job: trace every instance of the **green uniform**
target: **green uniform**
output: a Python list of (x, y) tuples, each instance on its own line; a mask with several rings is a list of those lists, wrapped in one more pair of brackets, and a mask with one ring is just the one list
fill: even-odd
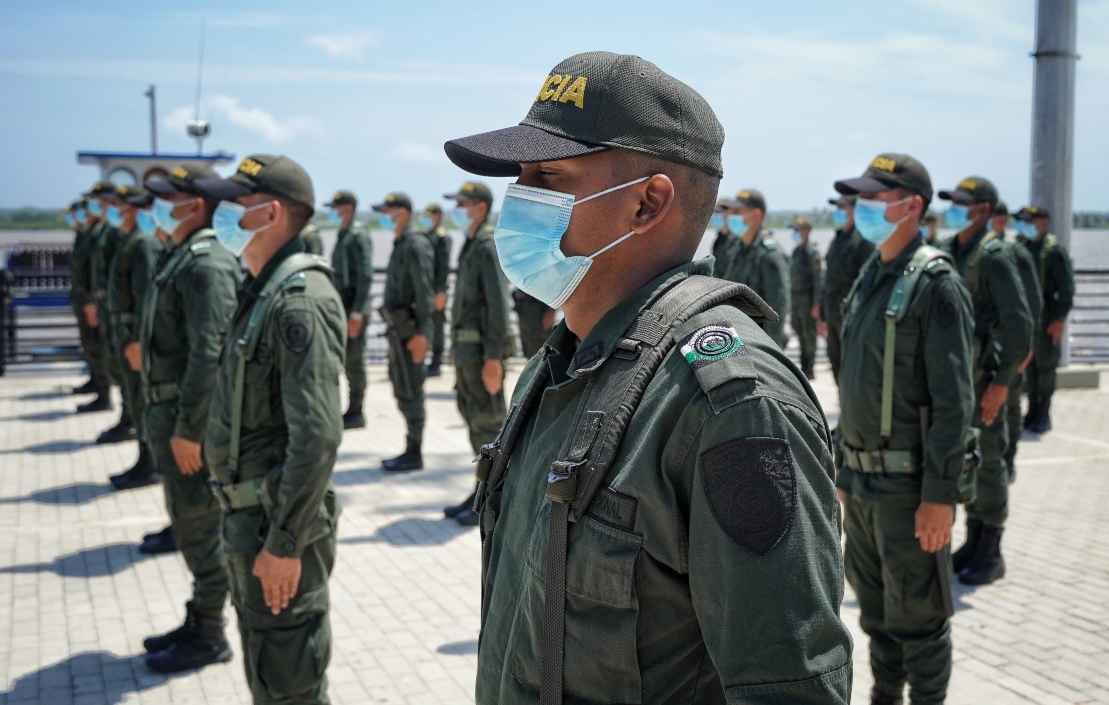
[(718, 231), (712, 247), (712, 255), (715, 261), (714, 268), (714, 275), (720, 277), (726, 273), (729, 265), (729, 258), (731, 250), (734, 246), (733, 235), (728, 231), (722, 229)]
[(827, 354), (832, 367), (833, 376), (838, 383), (842, 357), (842, 333), (843, 319), (842, 304), (863, 266), (875, 250), (875, 246), (863, 238), (853, 226), (849, 229), (845, 228), (837, 230), (826, 254), (826, 272), (821, 300), (821, 315), (827, 326)]
[(544, 328), (543, 319), (551, 310), (545, 303), (518, 289), (512, 291), (513, 308), (517, 315), (521, 347), (524, 357), (531, 358), (536, 354), (546, 341), (551, 333), (550, 329)]
[[(1036, 332), (1040, 327), (1043, 304), (1043, 295), (1039, 284), (1036, 263), (1030, 252), (1017, 237), (1007, 237), (1002, 233), (998, 234), (1009, 247), (1015, 260), (1033, 323), (1032, 341), (1034, 345)], [(1006, 420), (1008, 431), (1008, 446), (1005, 458), (1011, 467), (1014, 461), (1018, 444), (1022, 431), (1021, 395), (1024, 387), (1025, 374), (1018, 371), (1010, 385), (1006, 409)]]
[(757, 293), (779, 316), (779, 321), (766, 325), (766, 330), (770, 337), (784, 349), (787, 341), (785, 333), (785, 320), (790, 307), (790, 260), (768, 229), (762, 228), (748, 246), (739, 237), (735, 238), (730, 254), (730, 266), (722, 277), (730, 281), (745, 284)]
[[(295, 238), (273, 256), (257, 277), (245, 281), (221, 358), (205, 447), (208, 463), (226, 511), (224, 536), (230, 571), (232, 599), (237, 612), (247, 679), (255, 704), (328, 703), (325, 672), (331, 655), (328, 580), (335, 562), (337, 524), (340, 511), (330, 481), (342, 433), (340, 388), (346, 332), (346, 310), (326, 272), (315, 269), (289, 274), (277, 271), (291, 256), (304, 254)], [(262, 548), (277, 557), (301, 559), (302, 573), (295, 598), (275, 617), (266, 606), (260, 580), (251, 574), (254, 562)], [(231, 454), (234, 406), (241, 403), (241, 427), (237, 464)], [(263, 307), (253, 340), (246, 334), (255, 306)], [(241, 398), (236, 400), (236, 373), (244, 359)], [(273, 293), (258, 303), (268, 286)]]
[(323, 246), (317, 226), (309, 223), (305, 225), (299, 235), (300, 238), (303, 243), (303, 248), (305, 252), (319, 256), (323, 256)]
[(1075, 289), (1074, 273), (1070, 257), (1065, 248), (1057, 242), (1054, 235), (1049, 233), (1038, 241), (1026, 240), (1025, 244), (1037, 262), (1039, 279), (1043, 296), (1043, 304), (1040, 325), (1036, 330), (1034, 345), (1034, 357), (1028, 369), (1027, 388), (1030, 404), (1040, 406), (1049, 404), (1056, 387), (1056, 371), (1060, 355), (1060, 346), (1052, 341), (1046, 330), (1047, 326), (1054, 321), (1065, 321), (1073, 305)]
[(982, 460), (976, 479), (975, 500), (966, 507), (968, 517), (994, 527), (1003, 527), (1008, 513), (1008, 471), (1003, 461), (1009, 437), (1004, 406), (994, 424), (987, 427), (981, 420), (980, 400), (989, 383), (1010, 386), (1028, 352), (1032, 331), (1032, 319), (1013, 253), (984, 225), (966, 244), (961, 244), (956, 236), (943, 243), (943, 248), (950, 252), (972, 298), (974, 314), (975, 378), (976, 401), (974, 425), (981, 430), (980, 444)]
[(791, 285), (790, 299), (792, 307), (791, 314), (791, 326), (799, 338), (801, 367), (803, 371), (811, 373), (816, 354), (817, 342), (816, 320), (812, 315), (812, 309), (818, 302), (824, 286), (824, 276), (823, 259), (814, 243), (796, 246), (792, 254), (790, 279)]
[[(914, 535), (914, 514), (921, 502), (955, 505), (962, 486), (966, 437), (975, 401), (972, 371), (972, 329), (974, 321), (969, 294), (946, 260), (936, 260), (925, 269), (913, 289), (904, 317), (896, 325), (893, 361), (891, 421), (888, 439), (882, 434), (883, 369), (887, 323), (886, 312), (894, 286), (924, 239), (918, 237), (893, 261), (882, 264), (876, 254), (868, 260), (845, 307), (840, 378), (841, 412), (838, 428), (837, 485), (845, 494), (845, 570), (859, 602), (861, 627), (870, 639), (870, 663), (877, 691), (900, 698), (906, 681), (911, 685), (913, 705), (943, 703), (951, 670), (951, 628), (942, 606), (935, 555), (923, 551)], [(922, 449), (920, 408), (931, 408), (926, 447)]]
[[(399, 312), (402, 317), (410, 317), (417, 332), (430, 338), (433, 290), (434, 256), (431, 245), (412, 219), (396, 239), (387, 270), (383, 301), (383, 306), (395, 315)], [(427, 373), (425, 361), (413, 362), (406, 348), (401, 360), (390, 347), (389, 374), (399, 408), (406, 421), (408, 437), (411, 442), (421, 442), (426, 418), (424, 389)], [(399, 365), (407, 366), (409, 389), (404, 391), (398, 375)], [(406, 346), (408, 338), (401, 341)]]
[(239, 261), (216, 241), (212, 229), (200, 229), (186, 236), (180, 244), (168, 243), (139, 321), (146, 405), (143, 418), (143, 437), (149, 444), (156, 466), (162, 475), (166, 505), (177, 544), (194, 578), (192, 602), (200, 609), (215, 614), (221, 613), (229, 587), (226, 560), (221, 535), (222, 512), (208, 489), (209, 466), (189, 476), (179, 471), (169, 444), (172, 436), (203, 444), (206, 435), (221, 346), (235, 302), (240, 275)]
[(370, 291), (373, 277), (373, 245), (368, 235), (353, 226), (339, 229), (332, 257), (333, 279), (342, 301), (347, 318), (354, 314), (362, 314), (363, 321), (358, 335), (346, 341), (345, 369), (349, 387), (349, 410), (361, 413), (366, 386), (365, 351), (366, 333), (372, 312)]
[[(450, 261), (452, 242), (444, 227), (441, 225), (424, 233), (432, 247), (434, 258), (433, 285), (434, 294), (446, 294), (448, 289), (448, 280), (450, 269)], [(445, 346), (444, 331), (446, 320), (446, 310), (438, 311), (433, 308), (431, 316), (432, 320), (432, 332), (431, 347), (433, 364), (437, 364), (442, 358)]]
[(458, 408), (469, 429), (470, 442), (475, 453), (484, 445), (493, 441), (503, 422), (505, 414), (504, 390), (490, 396), (482, 381), (482, 368), (485, 360), (503, 360), (514, 354), (515, 346), (509, 331), (507, 282), (500, 268), (494, 241), (492, 224), (485, 222), (463, 245), (459, 258), (451, 320), (452, 359), (456, 373), (456, 387)]
[[(102, 223), (97, 231), (90, 251), (89, 268), (89, 301), (97, 306), (98, 328), (101, 346), (101, 357), (111, 383), (117, 386), (123, 386), (121, 378), (123, 373), (120, 361), (112, 353), (111, 348), (113, 337), (109, 312), (107, 308), (107, 293), (109, 285), (111, 264), (123, 238), (120, 232), (106, 223)], [(125, 404), (120, 422), (129, 426), (133, 421), (128, 414), (129, 410)]]
[(82, 228), (76, 232), (71, 258), (71, 288), (69, 300), (77, 320), (80, 342), (89, 366), (91, 379), (98, 395), (106, 394), (110, 384), (110, 377), (105, 365), (106, 359), (100, 334), (97, 328), (89, 327), (84, 311), (84, 305), (91, 302), (90, 277), (91, 255), (101, 225), (98, 223), (89, 228)]
[[(731, 305), (716, 305), (688, 320), (673, 334), (682, 341), (671, 348), (647, 386), (612, 464), (604, 469), (603, 487), (580, 520), (570, 524), (565, 572), (563, 689), (566, 703), (847, 703), (851, 679), (851, 639), (838, 614), (842, 593), (838, 519), (827, 428), (818, 401), (776, 345), (747, 315)], [(639, 314), (672, 285), (683, 286), (692, 274), (711, 276), (713, 264), (707, 259), (662, 274), (606, 313), (580, 345), (563, 323), (554, 328), (547, 351), (529, 361), (515, 389), (514, 410), (537, 374), (547, 374), (541, 394), (531, 405), (505, 473), (479, 492), (484, 538), (482, 627), (478, 650), (477, 703), (539, 703), (545, 595), (551, 582), (544, 561), (553, 503), (545, 499), (552, 462), (565, 456), (581, 401), (608, 367), (630, 359), (626, 336), (650, 337), (651, 326)], [(729, 330), (728, 353), (707, 361), (696, 358), (699, 343), (690, 342), (705, 330)], [(649, 343), (633, 349), (647, 354)]]

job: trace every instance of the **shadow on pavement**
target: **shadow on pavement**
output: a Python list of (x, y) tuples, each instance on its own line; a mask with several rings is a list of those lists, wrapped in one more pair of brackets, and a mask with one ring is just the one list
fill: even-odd
[(466, 641), (458, 642), (442, 645), (436, 649), (437, 653), (445, 655), (469, 655), (478, 653), (478, 642), (475, 640), (470, 640)]
[(378, 543), (386, 543), (396, 546), (436, 546), (443, 545), (463, 534), (471, 532), (474, 527), (464, 527), (451, 520), (440, 519), (434, 520), (415, 517), (408, 517), (381, 527), (372, 536), (342, 539), (338, 542), (345, 544)]
[(19, 677), (7, 691), (0, 691), (0, 702), (13, 703), (66, 703), (75, 701), (111, 705), (123, 702), (128, 694), (141, 692), (165, 684), (169, 677), (151, 672), (146, 668), (141, 655), (122, 657), (106, 651), (79, 653), (57, 663)]
[[(70, 390), (56, 389), (51, 391), (34, 392), (22, 395), (18, 399), (21, 401), (30, 401), (47, 400), (74, 396)], [(83, 397), (88, 395), (78, 395)]]
[(76, 505), (89, 503), (103, 496), (114, 493), (114, 489), (111, 484), (76, 483), (66, 486), (41, 490), (22, 497), (0, 498), (0, 504), (8, 504), (29, 501), (43, 504), (66, 505)]
[(117, 543), (79, 551), (75, 553), (60, 557), (49, 563), (25, 564), (0, 568), (0, 573), (24, 573), (53, 572), (62, 577), (103, 577), (116, 574), (139, 562), (154, 557), (138, 552), (138, 544), (130, 543)]
[(404, 473), (386, 473), (378, 463), (371, 467), (355, 469), (335, 471), (332, 476), (332, 483), (337, 487), (362, 484), (370, 484), (389, 480), (396, 481), (405, 480), (411, 482), (433, 483), (437, 484), (450, 475), (459, 471), (458, 468), (427, 470), (422, 470)]
[(453, 392), (429, 392), (424, 395), (428, 400), (447, 401), (456, 401), (456, 394)]
[(85, 449), (94, 446), (95, 442), (87, 441), (61, 440), (63, 441), (53, 441), (30, 446), (20, 449), (12, 449), (0, 450), (0, 454), (16, 454), (20, 453), (43, 454), (70, 453)]
[(965, 596), (973, 594), (980, 586), (976, 586), (966, 585), (955, 579), (952, 584), (952, 592), (954, 600), (954, 605), (956, 613), (970, 609), (974, 609), (974, 606), (966, 603), (961, 599)]
[(30, 422), (47, 422), (72, 416), (71, 412), (63, 410), (54, 410), (43, 412), (23, 415), (14, 418), (13, 420), (18, 420)]

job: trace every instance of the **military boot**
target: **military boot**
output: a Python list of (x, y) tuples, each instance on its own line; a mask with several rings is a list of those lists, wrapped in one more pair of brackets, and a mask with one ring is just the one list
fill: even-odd
[(1031, 394), (1029, 394), (1029, 403), (1028, 410), (1023, 420), (1023, 429), (1028, 429), (1035, 422), (1038, 415), (1039, 405), (1040, 407), (1038, 400), (1033, 398)]
[(401, 455), (395, 458), (389, 459), (382, 462), (383, 469), (388, 472), (405, 472), (423, 469), (421, 446), (421, 441), (413, 439), (409, 436), (406, 451)]
[(153, 460), (148, 448), (145, 443), (139, 443), (140, 450), (138, 459), (135, 465), (123, 473), (111, 476), (109, 479), (113, 487), (117, 490), (128, 490), (155, 484), (159, 481), (155, 473)]
[(986, 585), (1005, 577), (1005, 563), (1001, 552), (1000, 545), (1003, 532), (1003, 528), (983, 525), (977, 550), (969, 563), (958, 575), (959, 582), (968, 585)]
[(440, 356), (433, 356), (433, 357), (427, 370), (427, 377), (437, 377), (441, 376), (441, 360)]
[(223, 663), (231, 660), (232, 656), (229, 644), (224, 633), (224, 621), (222, 617), (214, 618), (202, 615), (194, 610), (191, 621), (187, 619), (182, 631), (171, 644), (162, 650), (148, 655), (146, 659), (147, 666), (155, 672), (165, 674), (191, 670), (215, 663)]
[(167, 633), (146, 638), (143, 643), (144, 649), (149, 653), (155, 653), (164, 650), (174, 643), (192, 628), (195, 620), (195, 611), (194, 604), (191, 600), (186, 603), (186, 615), (184, 623), (180, 626)]
[(1004, 461), (1006, 464), (1008, 479), (1008, 484), (1014, 484), (1016, 477), (1015, 458), (1017, 447), (1015, 443), (1010, 443), (1003, 456)]
[(979, 520), (967, 518), (966, 523), (966, 538), (964, 544), (952, 554), (953, 573), (959, 574), (970, 562), (976, 551), (981, 537), (983, 522)]
[(876, 689), (872, 689), (871, 693), (870, 702), (871, 705), (903, 705), (903, 697), (891, 695), (880, 691)]
[(109, 392), (105, 390), (101, 390), (98, 394), (96, 398), (89, 402), (77, 406), (76, 413), (88, 413), (112, 410), (112, 405)]
[(121, 417), (120, 421), (113, 427), (101, 433), (95, 442), (98, 444), (109, 444), (129, 441), (137, 439), (137, 431), (131, 422)]
[(342, 416), (343, 426), (344, 429), (349, 429), (364, 428), (366, 425), (366, 420), (363, 411), (363, 400), (359, 399), (351, 398), (348, 409)]
[(138, 550), (142, 553), (149, 555), (155, 555), (175, 552), (178, 550), (172, 526), (168, 526), (160, 531), (144, 535)]
[(1050, 416), (1050, 410), (1051, 402), (1050, 398), (1041, 403), (1037, 408), (1037, 414), (1033, 421), (1028, 427), (1029, 431), (1036, 434), (1042, 434), (1051, 430), (1052, 426)]
[(801, 367), (802, 372), (805, 376), (807, 380), (815, 380), (814, 363), (813, 361), (803, 361)]
[(97, 393), (98, 391), (97, 387), (92, 378), (91, 378), (82, 385), (73, 389), (71, 394), (78, 395)]

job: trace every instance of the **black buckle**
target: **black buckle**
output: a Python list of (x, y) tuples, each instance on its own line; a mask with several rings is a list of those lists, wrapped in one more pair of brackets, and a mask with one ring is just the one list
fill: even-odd
[(569, 480), (576, 474), (576, 470), (585, 464), (585, 460), (576, 461), (566, 460), (560, 460), (552, 463), (548, 478), (548, 484), (553, 484)]
[(483, 483), (487, 481), (496, 457), (500, 451), (500, 446), (495, 442), (481, 446), (477, 455), (472, 462), (476, 464), (475, 475), (478, 481)]

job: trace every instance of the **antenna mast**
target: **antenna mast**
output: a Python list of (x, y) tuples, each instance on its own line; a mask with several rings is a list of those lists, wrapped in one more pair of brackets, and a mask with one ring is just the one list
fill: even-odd
[(194, 119), (187, 125), (187, 133), (197, 141), (197, 154), (201, 155), (203, 151), (203, 141), (210, 133), (210, 126), (208, 122), (200, 119), (200, 106), (204, 52), (205, 28), (206, 22), (202, 20), (198, 60), (194, 115)]

